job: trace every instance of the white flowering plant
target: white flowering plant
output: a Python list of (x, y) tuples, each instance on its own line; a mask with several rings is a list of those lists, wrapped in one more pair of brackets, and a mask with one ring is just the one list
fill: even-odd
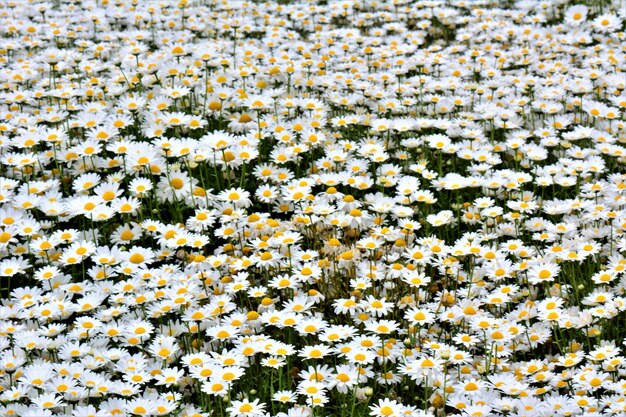
[(330, 416), (599, 416), (626, 415), (626, 356), (622, 352), (626, 331), (626, 5), (622, 0), (549, 1), (335, 0), (272, 2), (209, 0), (152, 1), (126, 0), (3, 0), (0, 11), (0, 417), (58, 416), (297, 417)]

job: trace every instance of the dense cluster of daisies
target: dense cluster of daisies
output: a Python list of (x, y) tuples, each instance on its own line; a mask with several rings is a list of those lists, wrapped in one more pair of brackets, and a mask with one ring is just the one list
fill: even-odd
[(55, 1), (0, 1), (0, 416), (60, 416), (299, 417), (322, 416), (597, 416), (626, 414), (626, 77), (625, 6), (618, 1), (406, 1), (346, 0), (287, 4), (213, 0), (152, 2), (135, 0)]

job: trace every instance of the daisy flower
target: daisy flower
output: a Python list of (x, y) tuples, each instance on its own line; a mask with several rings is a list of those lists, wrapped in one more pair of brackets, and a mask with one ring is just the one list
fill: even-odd
[(247, 399), (242, 401), (235, 400), (231, 402), (231, 406), (226, 409), (231, 417), (242, 417), (259, 416), (263, 416), (264, 412), (265, 404), (260, 402), (259, 399), (255, 399), (255, 400), (251, 402)]

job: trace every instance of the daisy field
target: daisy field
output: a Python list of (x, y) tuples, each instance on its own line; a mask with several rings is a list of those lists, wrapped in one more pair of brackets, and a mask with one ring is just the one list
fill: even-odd
[(349, 0), (283, 1), (201, 0), (0, 0), (0, 417), (257, 417), (626, 416), (626, 44), (626, 2), (599, 0)]

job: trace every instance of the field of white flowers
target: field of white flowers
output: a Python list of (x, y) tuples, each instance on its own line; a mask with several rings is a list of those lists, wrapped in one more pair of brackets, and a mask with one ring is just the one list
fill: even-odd
[(582, 416), (626, 415), (626, 4), (619, 0), (426, 1), (376, 0), (265, 2), (230, 0), (147, 1), (140, 0), (0, 0), (0, 417), (114, 417), (150, 416), (213, 417)]

